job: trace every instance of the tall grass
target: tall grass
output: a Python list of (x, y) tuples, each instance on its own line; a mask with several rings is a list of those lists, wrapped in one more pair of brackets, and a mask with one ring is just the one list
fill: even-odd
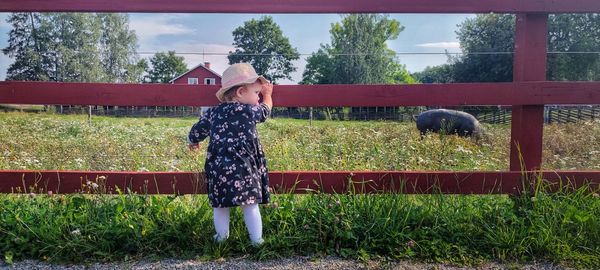
[(331, 254), (364, 260), (375, 258), (408, 259), (465, 264), (474, 264), (492, 260), (504, 262), (547, 261), (581, 267), (600, 267), (600, 200), (597, 193), (591, 193), (584, 188), (574, 192), (565, 190), (551, 194), (544, 193), (542, 187), (537, 193), (516, 197), (497, 195), (468, 196), (462, 195), (416, 195), (386, 194), (372, 195), (315, 193), (304, 195), (280, 194), (273, 197), (273, 203), (262, 206), (265, 244), (256, 249), (250, 245), (239, 209), (232, 211), (231, 237), (223, 245), (213, 242), (212, 212), (205, 196), (169, 196), (121, 195), (111, 196), (75, 194), (71, 195), (0, 195), (0, 251), (6, 261), (30, 258), (54, 261), (82, 262), (89, 261), (109, 261), (145, 257), (172, 257), (210, 259), (251, 253), (256, 260), (300, 255), (323, 256)]
[[(315, 193), (304, 195), (282, 194), (273, 196), (273, 203), (262, 208), (266, 244), (258, 248), (251, 247), (239, 210), (233, 210), (230, 239), (223, 244), (213, 243), (212, 213), (205, 196), (146, 195), (124, 195), (108, 196), (95, 194), (35, 195), (0, 194), (0, 254), (6, 262), (27, 258), (74, 262), (119, 260), (142, 257), (176, 257), (208, 259), (246, 254), (261, 259), (300, 255), (322, 256), (330, 254), (366, 260), (372, 258), (408, 259), (469, 264), (492, 260), (508, 262), (542, 260), (581, 267), (600, 268), (600, 201), (598, 191), (590, 192), (589, 187), (552, 193), (543, 192), (548, 187), (539, 179), (535, 193), (512, 197), (501, 195), (414, 195), (394, 194), (360, 195), (352, 193), (330, 195)], [(272, 170), (507, 170), (509, 126), (486, 126), (491, 136), (481, 144), (454, 136), (429, 135), (422, 140), (412, 123), (314, 121), (310, 127), (306, 121), (273, 119), (259, 126), (259, 132)], [(185, 148), (185, 135), (196, 119), (137, 119), (94, 117), (90, 125), (83, 116), (61, 116), (38, 114), (0, 113), (0, 169), (128, 170), (137, 171), (199, 171), (203, 168), (204, 153), (191, 153)], [(600, 129), (597, 123), (546, 127), (545, 163), (561, 168), (581, 168), (596, 169), (600, 166), (589, 153), (599, 150)]]
[[(489, 142), (479, 145), (468, 139), (451, 136), (430, 135), (422, 141), (414, 124), (389, 122), (352, 122), (314, 121), (314, 126), (309, 126), (307, 121), (299, 120), (272, 119), (258, 126), (260, 135), (268, 160), (269, 170), (418, 170), (422, 169), (457, 170), (504, 170), (508, 168), (508, 128), (504, 126), (489, 126), (491, 137)], [(0, 169), (63, 170), (159, 171), (199, 171), (203, 169), (206, 141), (202, 143), (202, 151), (195, 153), (188, 151), (186, 145), (187, 132), (196, 119), (149, 119), (94, 117), (90, 125), (85, 116), (74, 116), (12, 113), (0, 113)]]
[[(271, 170), (508, 170), (510, 125), (486, 125), (489, 137), (479, 144), (471, 140), (454, 136), (427, 135), (423, 141), (413, 123), (381, 122), (359, 122), (313, 121), (312, 127), (305, 120), (271, 119), (264, 124), (257, 125)], [(117, 118), (94, 116), (90, 125), (85, 116), (17, 113), (0, 113), (0, 169), (9, 170), (16, 169), (47, 170), (52, 169), (73, 170), (152, 171), (202, 171), (207, 141), (203, 142), (201, 151), (193, 153), (187, 150), (185, 140), (188, 131), (196, 119), (145, 118)], [(575, 124), (547, 125), (544, 131), (543, 167), (547, 169), (600, 169), (600, 122), (584, 122)]]

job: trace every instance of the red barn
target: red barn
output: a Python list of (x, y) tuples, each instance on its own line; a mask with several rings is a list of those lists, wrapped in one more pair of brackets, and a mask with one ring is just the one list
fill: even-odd
[(210, 69), (210, 62), (205, 62), (204, 64), (200, 64), (194, 67), (188, 71), (175, 78), (170, 81), (170, 83), (177, 84), (198, 84), (221, 85), (221, 76), (214, 71)]

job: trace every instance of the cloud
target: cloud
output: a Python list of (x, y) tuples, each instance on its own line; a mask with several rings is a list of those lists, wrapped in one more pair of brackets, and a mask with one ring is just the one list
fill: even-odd
[(135, 30), (136, 34), (138, 38), (138, 42), (142, 44), (149, 43), (154, 39), (160, 36), (167, 35), (183, 35), (191, 33), (192, 29), (183, 24), (173, 22), (173, 20), (182, 18), (181, 16), (165, 15), (155, 15), (150, 19), (147, 17), (132, 17), (129, 24), (131, 30)]
[(415, 45), (418, 47), (433, 48), (453, 49), (458, 49), (461, 47), (460, 46), (459, 42), (436, 42), (434, 43), (424, 43)]

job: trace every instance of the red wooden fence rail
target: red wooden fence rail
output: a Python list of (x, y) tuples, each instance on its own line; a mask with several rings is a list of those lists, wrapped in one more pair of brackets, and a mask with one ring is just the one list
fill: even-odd
[[(345, 171), (299, 171), (297, 172), (273, 172), (269, 174), (271, 187), (277, 193), (291, 192), (304, 193), (309, 191), (329, 193), (344, 193), (350, 191), (360, 193), (379, 193), (398, 192), (408, 194), (435, 193), (466, 194), (519, 194), (525, 189), (531, 190), (530, 183), (545, 179), (544, 184), (556, 190), (562, 188), (578, 188), (586, 185), (591, 189), (597, 189), (599, 184), (588, 179), (597, 179), (598, 172), (591, 171), (525, 172), (451, 172), (430, 171), (412, 172), (384, 171), (357, 172)], [(54, 194), (59, 193), (88, 192), (93, 193), (117, 193), (116, 187), (125, 192), (130, 191), (145, 194), (199, 194), (206, 193), (204, 173), (176, 172), (117, 172), (85, 171), (2, 171), (2, 181), (0, 181), (0, 193), (16, 192), (21, 193), (45, 193), (51, 190)]]
[[(0, 2), (0, 12), (22, 12), (26, 11), (47, 12), (152, 12), (253, 13), (353, 13), (357, 12), (410, 13), (517, 13), (514, 60), (514, 83), (488, 83), (421, 85), (308, 85), (276, 86), (274, 98), (277, 106), (403, 106), (428, 105), (512, 105), (510, 172), (355, 172), (351, 179), (361, 181), (359, 192), (395, 191), (402, 185), (405, 193), (425, 192), (464, 193), (519, 193), (524, 184), (536, 180), (531, 171), (541, 169), (543, 114), (543, 104), (600, 104), (600, 82), (546, 82), (547, 18), (549, 13), (600, 13), (600, 0), (491, 0), (487, 1), (473, 0), (380, 0), (358, 1), (334, 0), (327, 1), (307, 0), (288, 1), (270, 0), (245, 1), (237, 0), (212, 0), (208, 1), (180, 0), (122, 0), (118, 1), (98, 0), (5, 0)], [(0, 103), (33, 104), (53, 104), (165, 106), (213, 105), (217, 102), (214, 96), (217, 87), (167, 85), (95, 84), (24, 82), (0, 82)], [(203, 191), (202, 176), (194, 173), (84, 172), (54, 171), (0, 171), (0, 192), (14, 192), (17, 188), (27, 189), (31, 186), (62, 193), (77, 192), (88, 179), (95, 181), (99, 176), (106, 177), (108, 187), (130, 187), (133, 191), (153, 193), (197, 193)], [(317, 188), (311, 182), (317, 181), (325, 192), (344, 192), (348, 187), (350, 172), (272, 172), (271, 177), (272, 187), (291, 187), (299, 182), (296, 192), (302, 192), (302, 188)], [(596, 188), (600, 182), (600, 171), (541, 171), (540, 177), (552, 183), (569, 182), (576, 186), (589, 182)]]
[(272, 0), (172, 0), (168, 1), (160, 0), (70, 0), (2, 0), (0, 4), (0, 12), (23, 12), (27, 11), (38, 12), (155, 12), (188, 13), (487, 13), (491, 12), (500, 13), (583, 13), (600, 11), (600, 2), (596, 0), (454, 0), (357, 0), (353, 1), (343, 0), (296, 0), (292, 1)]
[[(305, 106), (319, 107), (334, 106), (404, 106), (437, 105), (447, 106), (458, 105), (532, 105), (555, 104), (600, 104), (600, 82), (554, 82), (537, 81), (531, 82), (497, 83), (471, 83), (396, 85), (274, 85), (274, 106), (288, 107)], [(0, 81), (0, 103), (23, 104), (40, 104), (142, 106), (210, 106), (218, 104), (215, 93), (220, 86), (200, 85), (80, 83)]]

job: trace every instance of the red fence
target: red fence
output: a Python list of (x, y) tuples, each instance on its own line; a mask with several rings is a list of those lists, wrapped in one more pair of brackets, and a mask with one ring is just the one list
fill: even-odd
[[(517, 13), (514, 58), (514, 81), (510, 83), (485, 83), (418, 85), (309, 85), (275, 86), (274, 100), (275, 106), (404, 106), (427, 105), (512, 105), (510, 172), (277, 172), (272, 172), (270, 176), (273, 187), (287, 189), (295, 186), (298, 193), (306, 189), (320, 189), (325, 192), (345, 192), (351, 182), (358, 192), (381, 192), (400, 191), (408, 193), (425, 193), (439, 191), (446, 193), (519, 193), (536, 177), (556, 183), (568, 181), (577, 187), (588, 181), (597, 187), (600, 182), (600, 171), (541, 171), (542, 150), (543, 104), (600, 104), (600, 82), (546, 82), (547, 23), (548, 13), (600, 12), (600, 1), (596, 0), (493, 0), (488, 1), (472, 0), (386, 0), (352, 1), (338, 0), (326, 1), (306, 0), (292, 1), (264, 0), (248, 2), (239, 0), (202, 1), (182, 0), (167, 1), (157, 0), (86, 1), (64, 0), (47, 1), (41, 0), (5, 0), (0, 3), (0, 12), (38, 11), (75, 12), (172, 12), (285, 13), (391, 12), (412, 13)], [(198, 91), (198, 86), (171, 85), (17, 82), (0, 82), (0, 103), (27, 104), (62, 104), (85, 105), (182, 106), (213, 105), (217, 103), (214, 93), (218, 86), (203, 86), (205, 91)], [(0, 192), (13, 192), (34, 186), (38, 189), (64, 193), (78, 192), (86, 181), (100, 181), (108, 188), (118, 186), (122, 189), (151, 193), (205, 193), (202, 174), (186, 173), (90, 172), (58, 171), (0, 171)]]

